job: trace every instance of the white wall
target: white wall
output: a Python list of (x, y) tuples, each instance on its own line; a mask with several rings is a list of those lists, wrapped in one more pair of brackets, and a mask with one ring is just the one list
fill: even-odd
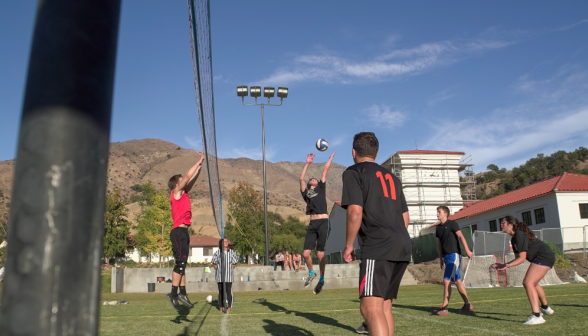
[(582, 219), (580, 216), (579, 204), (584, 203), (588, 203), (588, 192), (560, 192), (556, 194), (559, 211), (559, 218), (563, 232), (562, 234), (566, 249), (578, 249), (583, 247), (583, 238), (584, 234), (583, 227), (588, 225), (588, 218)]
[(213, 250), (211, 255), (209, 256), (205, 256), (203, 255), (204, 249), (203, 247), (191, 247), (190, 255), (188, 258), (188, 262), (210, 262), (212, 259), (212, 254), (214, 254), (218, 249), (218, 247), (213, 247)]

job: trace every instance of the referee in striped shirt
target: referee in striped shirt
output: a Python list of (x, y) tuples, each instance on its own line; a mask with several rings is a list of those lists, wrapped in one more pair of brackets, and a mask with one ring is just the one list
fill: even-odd
[[(220, 312), (223, 312), (223, 305), (224, 301), (223, 290), (223, 283), (225, 283), (228, 303), (228, 307), (227, 312), (230, 312), (232, 307), (233, 301), (232, 285), (234, 278), (234, 274), (233, 270), (236, 266), (238, 259), (236, 254), (233, 250), (229, 248), (230, 241), (228, 239), (224, 239), (224, 245), (222, 238), (219, 242), (219, 249), (215, 252), (211, 261), (215, 270), (215, 279), (217, 283), (219, 291), (218, 300)], [(221, 257), (221, 250), (225, 253), (224, 258)], [(225, 262), (225, 265), (222, 264), (223, 258)]]

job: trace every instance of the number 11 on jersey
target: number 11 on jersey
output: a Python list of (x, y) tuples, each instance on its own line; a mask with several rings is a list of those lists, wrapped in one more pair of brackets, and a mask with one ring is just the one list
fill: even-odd
[(380, 179), (383, 189), (384, 195), (387, 199), (389, 196), (388, 191), (385, 180), (389, 182), (390, 185), (391, 197), (394, 200), (396, 200), (396, 195), (394, 182), (391, 175), (390, 174), (386, 174), (384, 179), (383, 175), (379, 170), (376, 174), (376, 176)]

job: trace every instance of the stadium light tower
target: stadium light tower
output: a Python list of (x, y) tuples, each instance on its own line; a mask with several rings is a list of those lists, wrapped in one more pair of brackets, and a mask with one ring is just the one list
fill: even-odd
[[(257, 98), (261, 96), (261, 87), (257, 86), (252, 86), (249, 91), (247, 86), (237, 86), (237, 96), (242, 98), (243, 105), (248, 105), (261, 106), (262, 134), (263, 171), (264, 204), (265, 243), (265, 253), (264, 264), (269, 266), (269, 251), (268, 228), (267, 201), (266, 165), (265, 152), (265, 142), (264, 119), (264, 106), (281, 106), (284, 98), (287, 98), (288, 94), (288, 88), (284, 87), (278, 87), (277, 95), (280, 100), (280, 104), (270, 104), (270, 99), (274, 97), (275, 93), (275, 87), (264, 87), (263, 92), (264, 97), (268, 99), (268, 103), (257, 103)], [(249, 93), (251, 97), (255, 98), (255, 103), (245, 103), (244, 99)]]

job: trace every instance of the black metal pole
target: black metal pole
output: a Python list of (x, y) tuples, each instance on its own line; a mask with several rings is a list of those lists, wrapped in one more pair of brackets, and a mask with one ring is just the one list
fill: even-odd
[(266, 173), (266, 169), (265, 146), (265, 141), (264, 118), (264, 104), (261, 104), (262, 128), (262, 145), (263, 167), (263, 177), (264, 199), (264, 216), (265, 238), (265, 256), (264, 265), (269, 266), (269, 250), (268, 227), (268, 223), (267, 200), (267, 192)]
[(0, 334), (9, 335), (97, 335), (99, 323), (100, 259), (102, 255), (103, 223), (110, 126), (120, 8), (120, 0), (97, 1), (93, 0), (39, 0), (38, 5), (24, 98), (17, 153), (12, 198), (6, 277), (3, 289), (0, 319)]

